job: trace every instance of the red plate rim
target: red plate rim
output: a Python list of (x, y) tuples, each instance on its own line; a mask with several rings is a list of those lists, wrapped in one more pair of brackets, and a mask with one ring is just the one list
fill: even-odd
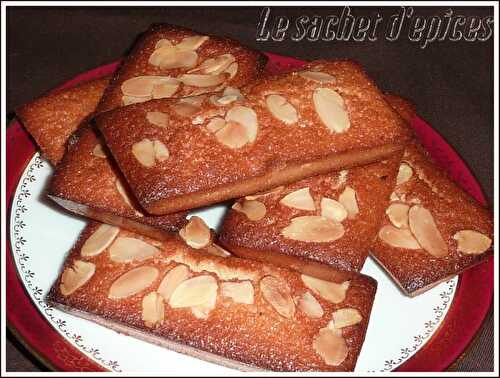
[[(7, 324), (15, 336), (33, 355), (51, 370), (68, 371), (106, 371), (107, 369), (93, 361), (62, 337), (43, 316), (34, 305), (20, 278), (14, 261), (10, 238), (10, 214), (14, 196), (19, 180), (32, 156), (37, 150), (34, 142), (18, 121), (13, 121), (7, 131), (6, 149), (7, 161), (7, 185), (8, 213), (6, 273), (7, 297)], [(420, 350), (396, 368), (395, 371), (444, 371), (462, 355), (481, 327), (490, 309), (493, 298), (493, 258), (485, 263), (478, 265), (461, 274), (452, 304), (440, 326)], [(432, 154), (434, 145), (439, 145), (441, 156), (433, 156), (463, 188), (481, 203), (485, 204), (485, 198), (478, 183), (465, 163), (437, 131), (417, 116), (412, 122), (418, 138)], [(111, 74), (115, 70), (120, 62), (115, 62), (90, 70), (77, 76), (57, 88), (65, 88), (73, 86), (81, 82)], [(304, 62), (293, 58), (267, 53), (269, 60), (267, 71), (274, 73), (301, 66)]]

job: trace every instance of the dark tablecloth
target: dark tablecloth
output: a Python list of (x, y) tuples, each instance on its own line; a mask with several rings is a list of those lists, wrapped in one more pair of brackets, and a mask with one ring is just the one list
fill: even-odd
[[(465, 160), (480, 183), (490, 203), (493, 199), (493, 38), (483, 41), (451, 41), (449, 32), (442, 41), (438, 38), (422, 49), (422, 42), (410, 41), (405, 23), (398, 39), (391, 42), (384, 37), (385, 28), (391, 16), (402, 9), (397, 7), (351, 7), (350, 12), (355, 17), (366, 16), (375, 21), (377, 13), (383, 18), (376, 33), (377, 41), (336, 41), (291, 40), (291, 29), (299, 15), (315, 16), (341, 15), (343, 9), (339, 7), (272, 7), (268, 23), (272, 24), (276, 16), (287, 16), (290, 20), (290, 28), (283, 41), (257, 41), (257, 26), (263, 7), (232, 8), (212, 7), (126, 7), (104, 8), (83, 7), (51, 8), (7, 7), (7, 111), (11, 117), (16, 107), (39, 96), (48, 90), (82, 72), (115, 60), (126, 52), (137, 35), (154, 22), (165, 22), (189, 27), (204, 33), (231, 37), (257, 49), (307, 60), (322, 58), (349, 58), (360, 62), (381, 88), (409, 99), (416, 105), (419, 114), (441, 133)], [(452, 366), (453, 371), (493, 371), (493, 323), (491, 315), (486, 321), (482, 331), (470, 347), (465, 356)], [(429, 26), (433, 17), (442, 21), (442, 34), (445, 30), (446, 16), (464, 16), (467, 23), (474, 16), (484, 20), (493, 14), (493, 8), (481, 7), (419, 7), (413, 9), (414, 15), (423, 16)], [(7, 345), (7, 371), (38, 371), (42, 368), (9, 333)]]

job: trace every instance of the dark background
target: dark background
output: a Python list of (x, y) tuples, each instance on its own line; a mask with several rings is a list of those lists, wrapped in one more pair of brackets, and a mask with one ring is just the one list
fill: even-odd
[[(308, 60), (318, 59), (351, 58), (362, 64), (381, 89), (395, 93), (409, 99), (416, 105), (418, 113), (446, 138), (467, 163), (480, 183), (491, 205), (493, 196), (493, 36), (487, 42), (435, 41), (422, 50), (419, 43), (409, 41), (405, 27), (398, 40), (391, 43), (384, 38), (385, 25), (390, 16), (399, 11), (399, 7), (351, 7), (351, 15), (373, 17), (378, 13), (384, 18), (377, 31), (378, 40), (374, 42), (336, 41), (292, 41), (289, 33), (283, 42), (256, 41), (257, 25), (263, 7), (228, 8), (211, 6), (207, 7), (113, 8), (7, 7), (7, 111), (11, 117), (16, 107), (37, 97), (81, 72), (115, 60), (127, 51), (138, 34), (145, 30), (153, 22), (166, 22), (188, 27), (203, 33), (232, 37), (253, 48)], [(470, 371), (493, 371), (493, 324), (491, 315), (480, 334), (465, 357), (454, 366), (453, 370)], [(493, 14), (493, 7), (414, 7), (414, 14), (427, 17), (438, 16), (442, 18), (450, 8), (455, 15), (486, 17)], [(292, 28), (296, 18), (302, 15), (340, 15), (342, 7), (272, 7), (270, 21), (277, 15), (290, 17)], [(36, 370), (41, 367), (27, 359), (28, 353), (9, 335), (7, 346), (7, 370)]]

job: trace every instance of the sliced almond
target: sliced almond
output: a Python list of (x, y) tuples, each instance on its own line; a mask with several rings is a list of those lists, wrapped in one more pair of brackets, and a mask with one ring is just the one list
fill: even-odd
[(194, 104), (192, 104), (185, 102), (179, 102), (175, 104), (170, 107), (180, 116), (183, 117), (190, 117), (200, 111), (200, 107)]
[(208, 40), (209, 40), (209, 36), (203, 36), (195, 35), (197, 36), (192, 36), (183, 38), (181, 42), (174, 46), (178, 49), (183, 50), (197, 50), (202, 44)]
[(396, 184), (396, 185), (400, 185), (408, 181), (412, 177), (413, 173), (413, 169), (406, 163), (402, 162), (400, 165), (397, 177)]
[(206, 320), (208, 318), (210, 311), (214, 309), (216, 307), (217, 293), (218, 292), (214, 291), (211, 296), (209, 300), (203, 304), (191, 307), (192, 314), (197, 318)]
[(195, 67), (198, 61), (198, 55), (196, 52), (188, 50), (181, 50), (169, 48), (160, 48), (154, 52), (150, 59), (150, 63), (154, 55), (157, 54), (161, 55), (156, 59), (159, 63), (158, 66), (162, 69), (167, 69), (190, 68)]
[(266, 97), (266, 104), (269, 110), (274, 117), (288, 125), (298, 122), (298, 115), (296, 109), (289, 103), (285, 97), (275, 94), (273, 94)]
[(319, 295), (323, 298), (331, 302), (336, 304), (341, 303), (345, 299), (347, 290), (348, 290), (350, 282), (349, 281), (345, 281), (340, 284), (324, 280), (319, 279), (303, 274), (302, 273), (301, 278), (305, 285), (315, 293)]
[(144, 166), (150, 168), (156, 164), (156, 160), (162, 162), (169, 158), (169, 153), (168, 149), (161, 141), (157, 140), (152, 141), (146, 138), (141, 141), (136, 143), (132, 147), (132, 152), (135, 158)]
[(206, 247), (207, 252), (213, 255), (221, 257), (227, 257), (231, 256), (231, 253), (221, 247), (214, 243)]
[(208, 123), (206, 127), (209, 132), (215, 133), (221, 129), (225, 126), (226, 122), (223, 118), (217, 117), (213, 117)]
[(153, 146), (155, 155), (155, 159), (160, 162), (162, 162), (166, 160), (170, 157), (170, 154), (168, 149), (162, 142), (158, 140), (154, 140), (153, 142)]
[(252, 195), (246, 196), (245, 197), (246, 200), (254, 200), (259, 198), (264, 197), (275, 194), (280, 194), (285, 188), (284, 186), (280, 186), (278, 187), (277, 187), (265, 192), (260, 192)]
[(409, 227), (408, 220), (408, 216), (409, 206), (405, 204), (401, 203), (392, 203), (386, 210), (386, 214), (387, 214), (391, 222), (395, 227), (399, 228), (403, 228), (405, 229)]
[(172, 47), (173, 45), (171, 41), (167, 39), (159, 39), (155, 45), (155, 49), (158, 49), (162, 47)]
[(355, 218), (358, 213), (359, 213), (359, 209), (356, 197), (356, 191), (347, 185), (344, 190), (339, 196), (339, 202), (343, 205), (346, 210), (348, 214), (348, 218), (351, 219)]
[(90, 278), (94, 275), (96, 266), (92, 263), (79, 260), (75, 260), (72, 266), (65, 269), (61, 276), (60, 291), (63, 296), (67, 296), (71, 294), (90, 280)]
[(220, 105), (227, 105), (237, 100), (238, 100), (238, 96), (234, 95), (228, 95), (215, 99), (216, 103)]
[(207, 246), (211, 243), (211, 233), (210, 229), (200, 217), (194, 216), (190, 218), (190, 219), (187, 225), (184, 226), (179, 232), (179, 234), (186, 243), (193, 248), (198, 249), (203, 248)]
[(132, 147), (132, 152), (135, 157), (143, 166), (148, 167), (153, 167), (155, 164), (155, 159), (154, 146), (152, 141), (146, 138), (139, 142), (135, 143)]
[(254, 304), (254, 289), (252, 283), (248, 281), (243, 281), (241, 282), (226, 282), (222, 283), (221, 288), (221, 292), (223, 296), (231, 298), (236, 303), (250, 304)]
[(340, 365), (346, 358), (348, 354), (348, 349), (345, 341), (342, 336), (342, 332), (341, 330), (326, 328), (321, 328), (319, 333), (315, 338), (313, 342), (313, 349), (322, 357), (326, 364), (334, 366)]
[(336, 311), (332, 314), (333, 318), (333, 327), (336, 329), (340, 329), (357, 324), (363, 320), (362, 316), (360, 312), (356, 309), (352, 308), (344, 308)]
[(224, 71), (224, 72), (229, 74), (229, 79), (231, 79), (235, 77), (237, 73), (238, 69), (238, 63), (236, 62), (232, 62)]
[(131, 200), (121, 180), (119, 179), (118, 178), (115, 182), (115, 186), (118, 192), (124, 201), (129, 207), (133, 209), (134, 208), (132, 204)]
[(224, 82), (227, 78), (226, 74), (211, 75), (195, 74), (184, 74), (179, 77), (180, 81), (185, 85), (196, 87), (209, 87), (218, 85)]
[(103, 251), (111, 244), (121, 230), (117, 227), (105, 224), (101, 224), (94, 232), (85, 242), (82, 247), (80, 251), (81, 256), (85, 257), (89, 257), (99, 255)]
[(161, 112), (155, 111), (153, 112), (147, 112), (146, 117), (149, 123), (159, 127), (165, 128), (167, 127), (169, 123), (169, 119), (168, 114)]
[(383, 241), (391, 246), (396, 248), (409, 249), (413, 250), (422, 248), (414, 237), (412, 233), (407, 229), (398, 229), (391, 225), (386, 225), (380, 229), (378, 236)]
[(142, 303), (142, 319), (147, 327), (152, 328), (162, 324), (164, 320), (164, 304), (162, 296), (155, 292), (151, 292), (143, 298)]
[(191, 307), (191, 311), (194, 316), (200, 319), (206, 320), (208, 317), (211, 311), (216, 307), (217, 295), (217, 290), (210, 292), (210, 295), (206, 302), (202, 304), (194, 306)]
[(401, 201), (401, 200), (398, 195), (397, 193), (393, 192), (392, 192), (390, 196), (390, 201), (392, 202), (397, 201)]
[(242, 125), (246, 131), (247, 140), (251, 143), (255, 141), (257, 135), (258, 127), (257, 115), (253, 109), (245, 106), (241, 106), (237, 105), (239, 106), (235, 106), (228, 111), (225, 118), (227, 123), (236, 123)]
[(437, 227), (433, 217), (430, 211), (419, 205), (413, 205), (409, 211), (409, 226), (412, 233), (422, 248), (435, 257), (445, 257), (448, 253), (447, 246), (440, 232)]
[(179, 284), (170, 297), (169, 304), (172, 308), (177, 308), (190, 307), (202, 305), (210, 301), (213, 296), (217, 294), (218, 285), (216, 279), (209, 275), (201, 275), (184, 281)]
[(280, 200), (280, 204), (285, 206), (302, 210), (312, 211), (316, 210), (315, 204), (313, 199), (310, 193), (309, 186), (292, 192), (288, 194)]
[(189, 269), (184, 265), (177, 265), (169, 271), (167, 273), (161, 282), (157, 290), (158, 293), (163, 297), (165, 301), (168, 301), (176, 288), (184, 281), (189, 278), (190, 274)]
[(104, 152), (103, 147), (101, 143), (97, 143), (92, 151), (92, 154), (97, 157), (102, 158), (107, 158), (106, 154)]
[(266, 276), (260, 280), (260, 289), (265, 300), (282, 316), (286, 318), (293, 318), (295, 311), (295, 306), (288, 285), (284, 281), (272, 276)]
[(290, 225), (284, 228), (280, 233), (286, 238), (306, 242), (331, 242), (341, 238), (344, 234), (344, 228), (341, 223), (336, 222), (321, 216), (300, 216), (292, 219)]
[(491, 247), (492, 241), (489, 237), (479, 232), (472, 230), (463, 230), (454, 234), (453, 239), (457, 240), (457, 250), (464, 254), (480, 254), (485, 252)]
[(172, 97), (177, 91), (180, 85), (179, 82), (165, 82), (154, 86), (151, 94), (153, 99), (157, 99), (166, 98)]
[(254, 221), (262, 220), (265, 216), (267, 211), (265, 206), (262, 202), (254, 200), (247, 200), (245, 199), (235, 203), (232, 207), (234, 210), (242, 213), (246, 215), (249, 220)]
[(164, 44), (163, 46), (159, 46), (155, 48), (155, 49), (148, 59), (148, 63), (154, 66), (159, 66), (162, 60), (168, 55), (174, 55), (177, 50), (172, 44), (168, 45), (169, 44)]
[(229, 86), (225, 88), (223, 92), (223, 96), (236, 96), (238, 100), (243, 100), (244, 98), (244, 97), (239, 89), (237, 88), (231, 87)]
[(334, 185), (332, 185), (333, 189), (338, 189), (344, 185), (347, 181), (349, 171), (347, 170), (340, 170), (342, 171), (338, 172), (338, 176), (336, 181)]
[(341, 222), (348, 217), (348, 213), (344, 206), (339, 202), (335, 200), (328, 198), (323, 197), (321, 200), (321, 216), (332, 220), (337, 222)]
[(317, 88), (313, 94), (313, 99), (315, 110), (323, 123), (331, 132), (340, 133), (345, 132), (350, 126), (350, 122), (348, 114), (346, 110), (343, 98), (338, 93), (331, 89), (327, 88)]
[(189, 104), (197, 107), (201, 107), (206, 98), (206, 95), (202, 94), (194, 96), (181, 98), (179, 101), (179, 103)]
[(140, 97), (151, 97), (154, 87), (163, 83), (171, 84), (177, 82), (177, 79), (167, 76), (139, 76), (127, 80), (122, 83), (121, 88), (122, 92), (125, 96)]
[(302, 71), (297, 74), (302, 77), (308, 80), (314, 81), (320, 83), (334, 83), (336, 80), (336, 78), (330, 74), (318, 71)]
[(231, 63), (235, 61), (234, 55), (230, 54), (224, 54), (214, 58), (210, 58), (206, 60), (198, 67), (188, 72), (196, 72), (200, 71), (204, 74), (218, 74), (223, 72)]
[(108, 294), (108, 298), (113, 299), (122, 299), (138, 293), (150, 286), (157, 279), (159, 272), (155, 267), (147, 266), (142, 266), (133, 269), (120, 276), (111, 286)]
[(123, 106), (126, 106), (138, 103), (142, 103), (151, 100), (152, 97), (151, 96), (141, 97), (127, 96), (123, 96), (122, 98)]
[(122, 263), (127, 263), (135, 261), (142, 261), (154, 257), (160, 253), (159, 249), (139, 239), (128, 237), (118, 237), (114, 242), (109, 249), (110, 259), (115, 262)]
[(299, 298), (298, 302), (298, 306), (308, 317), (313, 318), (320, 318), (325, 314), (320, 304), (317, 300), (311, 293), (307, 291)]
[(237, 149), (242, 147), (248, 143), (248, 136), (246, 128), (242, 125), (238, 123), (233, 122), (225, 123), (224, 127), (217, 131), (215, 135), (217, 140), (228, 147), (233, 149)]

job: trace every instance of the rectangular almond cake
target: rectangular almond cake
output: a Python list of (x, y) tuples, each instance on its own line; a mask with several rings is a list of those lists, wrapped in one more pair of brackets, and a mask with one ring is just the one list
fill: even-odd
[(154, 238), (161, 239), (170, 232), (178, 231), (186, 222), (187, 211), (161, 216), (153, 216), (145, 214), (135, 199), (130, 193), (126, 183), (96, 131), (89, 125), (84, 125), (69, 140), (66, 154), (58, 165), (50, 183), (48, 193), (49, 197), (63, 207), (73, 212), (87, 217), (142, 233)]
[[(301, 71), (258, 79), (242, 91), (244, 96), (229, 94), (203, 102), (199, 107), (180, 105), (170, 100), (158, 100), (129, 106), (99, 115), (96, 122), (110, 150), (139, 202), (148, 212), (158, 215), (203, 206), (269, 189), (315, 175), (381, 160), (404, 148), (410, 133), (403, 121), (384, 100), (383, 96), (358, 65), (348, 61), (316, 61), (308, 65)], [(158, 126), (153, 120), (159, 118), (169, 127)]]
[(376, 288), (376, 281), (369, 277), (358, 274), (345, 275), (332, 269), (329, 281), (318, 279), (295, 271), (234, 257), (212, 243), (210, 231), (200, 218), (194, 217), (179, 234), (161, 242), (106, 224), (92, 223), (83, 232), (64, 264), (61, 274), (48, 294), (49, 302), (62, 309), (116, 330), (174, 350), (227, 366), (244, 370), (305, 371), (353, 371), (364, 340)]
[[(153, 91), (153, 97), (164, 97), (187, 95), (187, 90), (199, 88), (185, 84), (175, 94), (165, 91), (168, 85), (162, 81), (169, 75), (182, 73), (190, 69), (202, 72), (208, 71), (213, 76), (220, 70), (230, 67), (238, 67), (234, 75), (227, 73), (220, 74), (229, 78), (217, 86), (203, 87), (203, 91), (221, 90), (229, 84), (240, 86), (252, 80), (261, 73), (265, 59), (261, 54), (241, 46), (239, 43), (222, 38), (201, 36), (187, 29), (158, 25), (151, 28), (135, 45), (130, 56), (126, 59), (114, 77), (104, 96), (102, 110), (112, 103), (113, 107), (125, 105), (135, 101), (147, 101), (152, 97), (139, 95), (135, 99), (116, 102), (114, 92), (123, 81), (138, 80), (145, 83), (138, 77), (153, 80), (159, 79), (162, 84), (157, 85), (158, 92)], [(185, 212), (180, 212), (164, 216), (151, 216), (145, 213), (135, 198), (107, 150), (99, 141), (96, 133), (90, 126), (75, 135), (61, 164), (57, 167), (49, 189), (49, 196), (60, 205), (73, 212), (90, 217), (99, 221), (116, 225), (157, 238), (163, 238), (166, 232), (175, 231), (184, 224)], [(170, 64), (150, 65), (144, 59), (153, 44), (168, 45), (168, 40), (177, 45), (177, 51), (182, 51), (189, 56), (197, 55), (193, 63), (196, 67), (174, 67)], [(166, 121), (161, 114), (151, 114), (150, 120), (159, 128), (167, 127)], [(181, 105), (184, 112), (189, 112), (192, 106), (191, 102), (187, 101)], [(167, 63), (170, 55), (164, 48), (159, 48), (158, 53), (164, 54)], [(225, 93), (240, 93), (233, 87), (225, 88)], [(121, 85), (131, 91), (135, 88), (125, 83)]]
[(372, 248), (372, 256), (379, 262), (406, 293), (411, 296), (417, 295), (461, 272), (483, 261), (492, 255), (493, 221), (491, 212), (480, 205), (455, 184), (442, 169), (438, 167), (420, 144), (413, 142), (406, 148), (399, 170), (396, 187), (391, 195), (391, 201), (385, 212), (380, 230)]
[(267, 61), (267, 57), (259, 52), (243, 46), (237, 41), (221, 37), (202, 35), (192, 30), (166, 24), (154, 24), (137, 40), (130, 53), (124, 60), (104, 94), (98, 108), (98, 113), (127, 105), (159, 98), (193, 96), (206, 93), (221, 91), (228, 86), (240, 88), (261, 74)]
[(74, 131), (83, 123), (91, 117), (111, 77), (104, 78), (88, 81), (71, 88), (58, 90), (50, 93), (18, 108), (15, 113), (41, 149), (42, 153), (53, 165), (57, 165), (64, 155), (67, 140)]
[(238, 256), (271, 262), (281, 266), (292, 267), (306, 273), (320, 275), (323, 269), (328, 269), (325, 264), (344, 270), (360, 271), (369, 253), (369, 248), (377, 234), (383, 214), (389, 202), (389, 197), (394, 187), (402, 153), (398, 153), (384, 161), (350, 169), (312, 177), (289, 185), (276, 188), (268, 192), (248, 196), (238, 200), (229, 211), (224, 219), (218, 240), (225, 247)]

